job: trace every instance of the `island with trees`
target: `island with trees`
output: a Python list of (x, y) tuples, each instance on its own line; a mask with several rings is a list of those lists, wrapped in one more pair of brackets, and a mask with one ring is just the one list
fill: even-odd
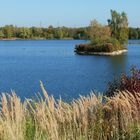
[(89, 32), (90, 43), (86, 44), (82, 44), (76, 45), (75, 50), (75, 52), (78, 54), (85, 55), (117, 55), (127, 52), (128, 36), (128, 31), (129, 33), (128, 26), (128, 21), (127, 14), (123, 12), (121, 13), (119, 13), (113, 10), (111, 10), (111, 19), (108, 20), (108, 25), (102, 25), (95, 20), (91, 21)]

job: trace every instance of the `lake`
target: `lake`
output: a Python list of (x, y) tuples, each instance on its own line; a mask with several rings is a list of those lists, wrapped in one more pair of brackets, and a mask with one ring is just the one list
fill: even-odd
[(15, 90), (17, 94), (21, 99), (34, 97), (36, 92), (41, 92), (39, 81), (41, 80), (44, 84), (47, 91), (49, 95), (53, 95), (55, 98), (59, 98), (60, 96), (65, 100), (69, 100), (79, 97), (79, 94), (84, 95), (88, 95), (91, 91), (102, 92), (106, 89), (108, 81), (112, 81), (114, 76), (120, 76), (121, 72), (129, 73), (130, 66), (134, 65), (140, 68), (140, 44), (134, 44), (128, 45), (128, 53), (118, 56), (82, 56), (74, 54), (74, 48), (76, 44), (83, 43), (87, 42), (83, 40), (68, 40), (70, 41), (62, 40), (53, 40), (51, 41), (0, 41), (0, 92), (10, 92), (11, 90)]

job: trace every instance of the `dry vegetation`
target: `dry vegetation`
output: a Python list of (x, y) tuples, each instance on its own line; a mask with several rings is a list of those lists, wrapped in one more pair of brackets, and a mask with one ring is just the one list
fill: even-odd
[(87, 97), (82, 97), (81, 96), (79, 100), (75, 100), (70, 103), (63, 102), (60, 98), (57, 102), (53, 97), (49, 97), (41, 82), (41, 85), (44, 97), (38, 96), (37, 101), (28, 99), (26, 99), (23, 104), (13, 91), (12, 95), (6, 94), (2, 94), (1, 99), (0, 122), (0, 139), (3, 140), (140, 140), (140, 93), (135, 93), (135, 97), (130, 93), (126, 91), (122, 92), (118, 92), (117, 95), (111, 98), (107, 98), (102, 96), (96, 96), (92, 93)]

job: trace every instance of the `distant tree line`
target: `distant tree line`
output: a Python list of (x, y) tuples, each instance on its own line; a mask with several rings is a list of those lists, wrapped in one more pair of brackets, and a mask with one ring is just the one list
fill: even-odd
[(8, 38), (8, 39), (12, 38), (25, 39), (88, 39), (88, 33), (87, 35), (88, 27), (82, 28), (74, 28), (62, 27), (58, 27), (56, 28), (52, 26), (47, 27), (49, 28), (37, 27), (19, 27), (11, 25), (7, 25), (3, 27), (0, 27), (0, 39)]
[(140, 28), (129, 28), (129, 39), (140, 39)]
[[(22, 39), (89, 39), (89, 29), (90, 27), (73, 28), (63, 27), (57, 27), (49, 26), (48, 28), (38, 27), (19, 27), (11, 25), (7, 25), (3, 27), (0, 27), (0, 39), (9, 39), (13, 38)], [(129, 39), (140, 39), (140, 28), (129, 28)]]

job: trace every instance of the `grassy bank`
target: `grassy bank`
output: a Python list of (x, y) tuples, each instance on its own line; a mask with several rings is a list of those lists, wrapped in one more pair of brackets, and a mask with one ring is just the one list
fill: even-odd
[(73, 102), (69, 103), (63, 102), (61, 99), (57, 101), (52, 97), (49, 97), (47, 93), (42, 84), (41, 85), (44, 97), (37, 96), (37, 101), (33, 100), (27, 99), (23, 102), (20, 101), (20, 98), (17, 97), (15, 93), (10, 94), (2, 94), (1, 99), (0, 122), (0, 139), (3, 140), (117, 140), (121, 139), (128, 140), (140, 140), (140, 94), (138, 93), (132, 94), (126, 91), (120, 92), (115, 96), (111, 98), (107, 98), (102, 96), (96, 96), (92, 93), (89, 97), (82, 97), (78, 100), (74, 100)]

